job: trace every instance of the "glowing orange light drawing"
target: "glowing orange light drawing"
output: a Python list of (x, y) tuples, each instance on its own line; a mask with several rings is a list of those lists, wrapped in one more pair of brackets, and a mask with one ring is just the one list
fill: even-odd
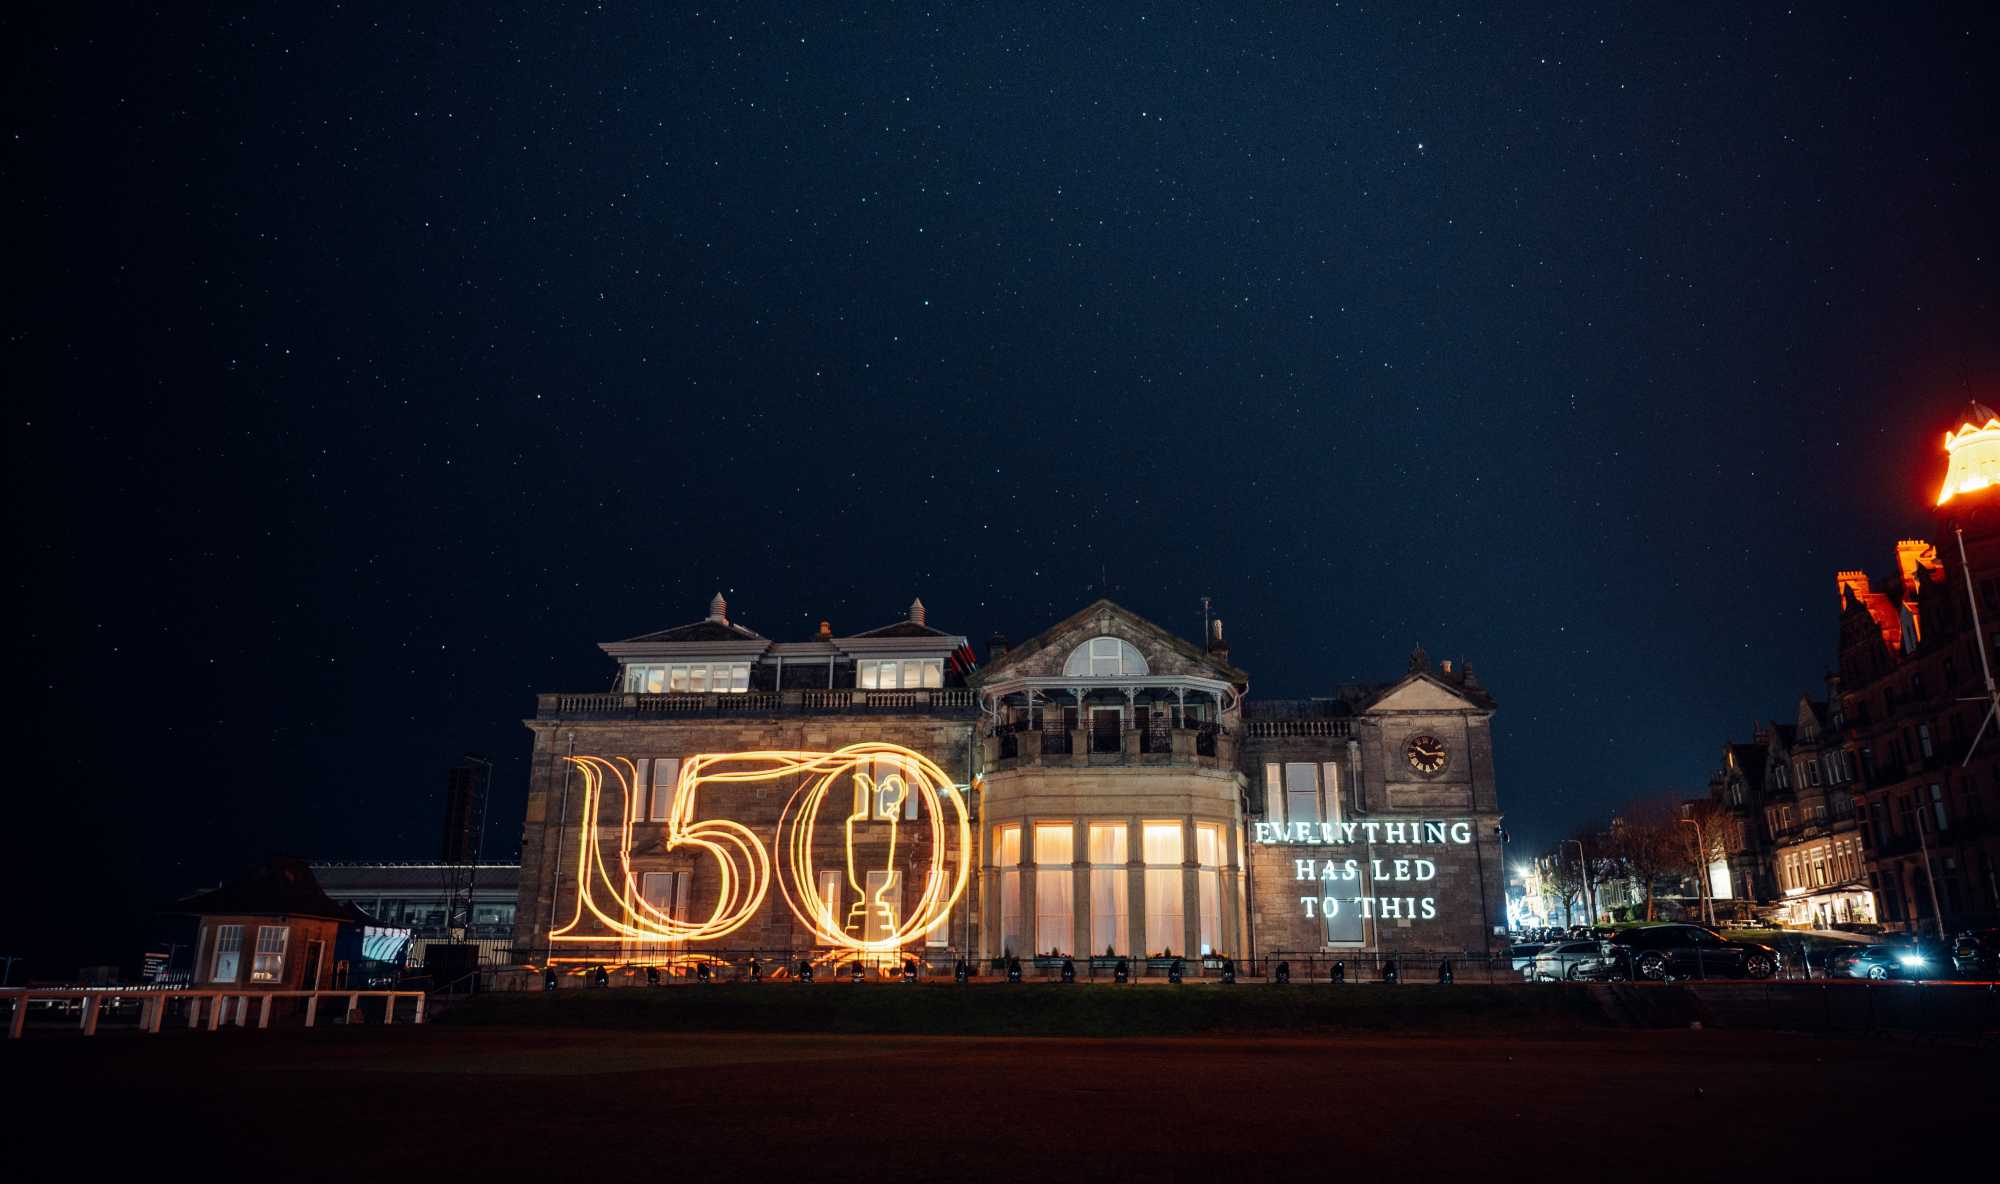
[[(608, 785), (616, 787), (621, 805), (619, 846), (614, 867), (602, 853), (597, 824), (580, 826), (577, 901), (571, 920), (549, 934), (552, 942), (602, 942), (608, 934), (579, 932), (587, 913), (620, 938), (639, 945), (711, 941), (737, 930), (760, 909), (772, 878), (770, 858), (754, 833), (733, 819), (696, 819), (698, 792), (706, 786), (756, 784), (800, 775), (806, 779), (785, 803), (773, 840), (780, 890), (790, 911), (825, 944), (866, 954), (890, 954), (942, 922), (963, 893), (970, 867), (971, 830), (963, 793), (935, 763), (913, 750), (891, 743), (860, 743), (834, 751), (768, 750), (694, 756), (683, 760), (665, 832), (666, 849), (694, 846), (716, 857), (721, 884), (715, 909), (705, 920), (678, 918), (642, 899), (629, 854), (639, 815), (636, 766), (624, 757), (568, 756), (583, 774), (583, 818), (597, 820)], [(849, 921), (861, 924), (861, 936), (842, 924), (818, 890), (813, 852), (820, 814), (829, 792), (851, 783), (857, 808), (844, 818), (845, 877), (859, 898)], [(906, 917), (898, 918), (892, 895), (904, 804), (911, 793), (917, 798), (930, 841), (923, 889)], [(868, 855), (870, 823), (886, 823), (887, 851), (878, 857)], [(880, 919), (877, 938), (865, 937), (869, 916)], [(869, 870), (888, 872), (871, 891)], [(956, 850), (955, 870), (947, 861)]]
[[(699, 757), (684, 763), (665, 831), (666, 850), (692, 846), (715, 856), (719, 869), (719, 891), (714, 912), (703, 922), (678, 919), (643, 899), (629, 859), (640, 794), (635, 794), (636, 768), (628, 758), (565, 757), (579, 768), (584, 778), (583, 813), (586, 824), (580, 827), (577, 906), (570, 922), (550, 933), (551, 941), (586, 942), (603, 940), (603, 935), (576, 933), (586, 910), (618, 936), (637, 942), (678, 942), (711, 940), (736, 930), (755, 913), (769, 890), (770, 864), (763, 846), (748, 828), (729, 819), (694, 820), (698, 793), (691, 766), (698, 767)], [(616, 877), (605, 862), (597, 834), (606, 772), (619, 787), (620, 833)], [(618, 916), (606, 911), (596, 900), (599, 885), (619, 904)]]

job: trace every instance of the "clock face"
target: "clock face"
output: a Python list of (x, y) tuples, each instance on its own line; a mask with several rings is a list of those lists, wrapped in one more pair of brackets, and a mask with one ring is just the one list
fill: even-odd
[(1421, 775), (1436, 775), (1446, 768), (1448, 757), (1444, 743), (1427, 733), (1411, 737), (1406, 747), (1406, 758), (1410, 767)]

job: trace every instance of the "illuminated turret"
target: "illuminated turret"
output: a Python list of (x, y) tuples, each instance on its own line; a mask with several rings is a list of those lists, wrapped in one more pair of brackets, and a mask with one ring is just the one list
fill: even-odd
[(1976, 400), (1966, 407), (1959, 428), (1945, 433), (1944, 448), (1949, 458), (1948, 469), (1936, 503), (1941, 506), (1957, 497), (2000, 485), (2000, 415)]

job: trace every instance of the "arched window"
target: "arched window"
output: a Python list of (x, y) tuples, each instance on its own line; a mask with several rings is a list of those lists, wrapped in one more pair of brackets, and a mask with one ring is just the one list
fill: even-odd
[(1149, 672), (1146, 661), (1136, 648), (1121, 639), (1107, 635), (1093, 638), (1075, 649), (1067, 658), (1064, 669), (1065, 676), (1107, 677), (1145, 675)]

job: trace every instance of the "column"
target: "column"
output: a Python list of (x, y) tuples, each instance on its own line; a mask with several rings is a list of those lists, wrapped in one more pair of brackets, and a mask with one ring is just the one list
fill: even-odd
[(1183, 842), (1182, 876), (1184, 936), (1182, 948), (1187, 956), (1199, 958), (1200, 953), (1200, 937), (1199, 865), (1195, 825), (1191, 815), (1182, 818)]
[(1071, 949), (1086, 958), (1100, 953), (1094, 947), (1091, 925), (1093, 913), (1089, 867), (1088, 823), (1081, 817), (1073, 822), (1072, 842), (1073, 846), (1072, 876), (1073, 928)]
[[(1144, 882), (1143, 820), (1137, 817), (1127, 818), (1128, 918), (1128, 944), (1132, 947), (1128, 952), (1143, 958), (1153, 952), (1148, 942)], [(1140, 967), (1134, 967), (1135, 977), (1140, 971)]]

